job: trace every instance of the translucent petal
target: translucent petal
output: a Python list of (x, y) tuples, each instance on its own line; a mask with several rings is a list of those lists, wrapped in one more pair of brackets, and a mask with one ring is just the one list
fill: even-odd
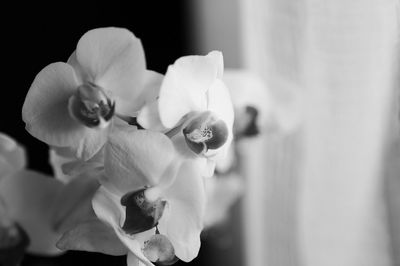
[(188, 56), (182, 57), (176, 61), (173, 65), (169, 66), (160, 90), (159, 107), (161, 121), (165, 127), (170, 128), (176, 125), (177, 122), (186, 114), (192, 111), (205, 111), (207, 103), (206, 93), (211, 85), (220, 74), (221, 70), (221, 66), (217, 62), (215, 54), (204, 56)]
[(146, 67), (144, 53), (140, 40), (135, 37), (131, 32), (125, 29), (108, 27), (96, 29), (89, 31), (82, 36), (78, 43), (76, 51), (77, 61), (87, 75), (89, 80), (112, 94), (112, 98), (117, 101), (116, 109), (119, 113), (118, 99), (129, 99), (132, 106), (139, 106), (142, 100), (139, 96), (143, 88), (145, 71)]
[(52, 204), (64, 185), (58, 180), (30, 171), (21, 171), (16, 174), (3, 179), (0, 186), (0, 197), (3, 198), (8, 210), (10, 217), (18, 222), (28, 234), (31, 242), (28, 251), (35, 253), (52, 255), (60, 253), (60, 250), (55, 247), (56, 242), (61, 235), (54, 230), (51, 221), (51, 216)]
[(26, 97), (22, 110), (22, 115), (23, 119), (26, 124), (26, 128), (33, 136), (50, 145), (59, 146), (70, 146), (79, 141), (85, 133), (86, 128), (71, 118), (68, 111), (68, 101), (70, 97), (75, 91), (78, 85), (73, 68), (67, 64), (58, 62), (51, 64), (44, 68), (36, 77), (31, 86)]
[(111, 135), (109, 141), (106, 146), (105, 153), (105, 178), (101, 181), (106, 187), (111, 184), (119, 190), (121, 195), (128, 192), (135, 191), (145, 186), (149, 186), (157, 184), (166, 172), (176, 156), (175, 150), (170, 139), (163, 134), (156, 132), (145, 130), (136, 130), (129, 126), (128, 128), (115, 130)]
[(158, 226), (160, 233), (166, 235), (171, 242), (175, 249), (176, 256), (186, 262), (190, 261), (197, 256), (200, 246), (200, 234), (203, 227), (203, 222), (206, 200), (203, 181), (196, 162), (189, 161), (183, 164), (173, 185), (165, 192), (164, 196), (167, 200), (168, 204), (161, 219)]
[(64, 233), (61, 239), (57, 243), (57, 247), (63, 250), (77, 250), (93, 252), (98, 252), (106, 254), (115, 256), (124, 255), (128, 253), (128, 249), (122, 243), (117, 236), (113, 228), (96, 219), (94, 219), (80, 224), (68, 231)]

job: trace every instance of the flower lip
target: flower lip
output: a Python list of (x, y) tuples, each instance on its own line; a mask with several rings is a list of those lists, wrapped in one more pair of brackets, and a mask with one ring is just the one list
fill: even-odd
[(197, 114), (194, 118), (189, 121), (187, 125), (183, 130), (184, 137), (187, 144), (191, 150), (197, 154), (201, 154), (203, 155), (210, 149), (216, 150), (225, 144), (228, 138), (228, 128), (225, 122), (217, 117), (215, 114), (209, 111), (208, 111)]
[(175, 256), (175, 252), (174, 248), (171, 243), (165, 235), (159, 234), (155, 234), (148, 240), (144, 242), (143, 253), (150, 261), (154, 262), (158, 265), (171, 265), (178, 261), (178, 257)]
[(166, 201), (159, 199), (152, 202), (148, 201), (145, 195), (146, 188), (134, 192), (130, 192), (124, 195), (121, 199), (121, 205), (126, 206), (126, 219), (122, 227), (123, 230), (128, 234), (135, 234), (146, 231), (153, 228), (157, 225), (159, 220), (162, 216), (164, 209), (166, 205)]
[(79, 86), (75, 94), (70, 97), (68, 106), (71, 117), (81, 123), (90, 128), (96, 127), (105, 128), (113, 116), (115, 111), (115, 102), (112, 102), (107, 96), (103, 89), (95, 84), (89, 82)]

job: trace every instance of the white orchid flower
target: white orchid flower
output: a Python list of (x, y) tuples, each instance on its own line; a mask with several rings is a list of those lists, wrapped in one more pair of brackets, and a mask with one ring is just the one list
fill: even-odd
[[(200, 235), (203, 225), (203, 217), (205, 209), (205, 194), (203, 181), (199, 170), (201, 162), (194, 160), (181, 161), (176, 159), (179, 155), (170, 139), (162, 133), (146, 130), (136, 130), (130, 127), (113, 131), (105, 147), (104, 175), (100, 180), (102, 185), (93, 199), (93, 208), (98, 217), (108, 225), (109, 230), (96, 224), (96, 228), (101, 228), (101, 233), (96, 234), (89, 231), (90, 226), (76, 228), (66, 233), (57, 245), (64, 249), (81, 249), (115, 255), (128, 254), (128, 265), (136, 265), (140, 262), (146, 265), (153, 265), (153, 262), (164, 263), (172, 263), (178, 258), (184, 261), (189, 261), (197, 256), (200, 246)], [(98, 246), (93, 244), (99, 239), (99, 235), (103, 237), (103, 241), (114, 244)], [(164, 182), (173, 182), (167, 186), (157, 186)], [(125, 248), (115, 244), (117, 238)], [(110, 227), (114, 232), (114, 237), (110, 232)], [(118, 247), (117, 251), (111, 248)]]
[[(98, 152), (106, 141), (108, 133), (108, 126), (115, 114), (122, 117), (138, 111), (145, 103), (148, 97), (152, 98), (152, 90), (147, 88), (159, 83), (162, 76), (154, 72), (146, 70), (145, 58), (141, 42), (129, 30), (118, 28), (100, 28), (89, 31), (82, 36), (77, 45), (76, 51), (72, 54), (67, 63), (59, 62), (48, 65), (36, 76), (27, 95), (23, 106), (22, 113), (28, 131), (35, 137), (51, 146), (62, 147), (67, 147), (74, 151), (76, 157), (86, 160)], [(154, 93), (158, 93), (156, 88)]]
[(185, 158), (199, 156), (207, 160), (207, 166), (204, 175), (212, 175), (214, 170), (216, 157), (224, 155), (232, 140), (233, 110), (229, 92), (222, 80), (223, 70), (223, 60), (222, 53), (214, 51), (205, 56), (187, 56), (179, 58), (173, 65), (169, 66), (166, 74), (162, 82), (158, 96), (152, 102), (148, 102), (140, 111), (137, 120), (141, 126), (148, 129), (164, 131), (173, 141), (177, 149)]

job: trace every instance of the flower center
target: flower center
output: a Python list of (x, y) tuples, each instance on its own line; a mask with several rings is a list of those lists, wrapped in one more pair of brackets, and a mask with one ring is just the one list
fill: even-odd
[(141, 189), (141, 190), (125, 194), (121, 199), (121, 204), (126, 207), (126, 219), (122, 228), (126, 233), (131, 234), (136, 234), (141, 232), (146, 231), (156, 226), (159, 220), (162, 216), (164, 209), (166, 205), (166, 201), (164, 201), (158, 198), (158, 199), (151, 202), (145, 197), (145, 189)]
[(79, 86), (75, 94), (70, 97), (69, 102), (69, 110), (70, 114), (73, 118), (86, 126), (91, 128), (96, 127), (105, 128), (108, 124), (114, 114), (115, 108), (115, 103), (110, 100), (102, 88), (90, 82)]
[(227, 140), (228, 136), (228, 129), (226, 123), (211, 112), (209, 111), (200, 113), (196, 116), (190, 120), (186, 127), (182, 130), (187, 144), (190, 149), (197, 154), (201, 154), (203, 155), (210, 149), (217, 149), (224, 145)]

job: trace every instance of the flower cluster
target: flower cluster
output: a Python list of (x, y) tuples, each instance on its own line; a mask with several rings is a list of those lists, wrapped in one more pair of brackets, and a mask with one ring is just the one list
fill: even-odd
[(237, 143), (264, 130), (266, 117), (265, 103), (268, 99), (262, 84), (248, 72), (228, 70), (225, 76), (222, 53), (214, 51), (204, 56), (187, 56), (177, 59), (163, 75), (147, 69), (141, 41), (128, 30), (119, 28), (98, 28), (83, 35), (67, 62), (52, 63), (38, 73), (27, 94), (22, 110), (22, 117), (28, 131), (31, 135), (49, 145), (54, 178), (26, 169), (25, 150), (11, 138), (0, 132), (0, 264), (17, 265), (26, 250), (37, 254), (56, 255), (68, 250), (80, 250), (116, 255), (127, 255), (127, 265), (171, 265), (179, 259), (188, 262), (195, 258), (199, 252), (201, 231), (224, 220), (229, 208), (242, 192), (243, 182), (240, 170), (240, 161)]
[[(50, 156), (56, 178), (52, 180), (51, 194), (46, 198), (53, 198), (50, 214), (44, 216), (49, 229), (56, 234), (50, 237), (60, 250), (83, 250), (115, 255), (127, 254), (128, 265), (172, 264), (177, 260), (190, 261), (197, 256), (200, 246), (200, 234), (203, 228), (206, 203), (205, 178), (212, 176), (216, 165), (227, 153), (233, 138), (233, 108), (229, 92), (223, 80), (223, 58), (220, 52), (214, 51), (204, 56), (187, 56), (179, 58), (169, 66), (165, 75), (146, 69), (146, 62), (141, 42), (129, 30), (118, 28), (100, 28), (89, 31), (82, 36), (68, 61), (53, 63), (44, 68), (35, 78), (27, 94), (22, 110), (22, 116), (29, 134), (51, 146)], [(20, 216), (14, 215), (17, 222)], [(15, 200), (9, 199), (12, 205)]]

